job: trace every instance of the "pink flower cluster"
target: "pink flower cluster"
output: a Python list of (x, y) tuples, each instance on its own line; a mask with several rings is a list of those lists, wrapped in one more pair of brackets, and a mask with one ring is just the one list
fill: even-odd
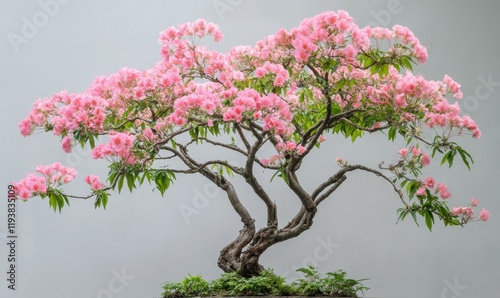
[(285, 82), (285, 81), (289, 79), (289, 74), (287, 70), (280, 64), (275, 64), (268, 61), (266, 61), (262, 66), (255, 69), (255, 75), (257, 78), (261, 78), (265, 76), (266, 74), (270, 73), (274, 75), (275, 75), (274, 86), (278, 86), (283, 87)]
[[(456, 207), (452, 208), (452, 215), (456, 216), (461, 218), (463, 222), (466, 222), (474, 219), (474, 212), (473, 207), (475, 207), (479, 205), (479, 201), (477, 199), (473, 198), (469, 206), (463, 207)], [(487, 221), (490, 217), (490, 213), (484, 208), (483, 207), (478, 218), (479, 220), (483, 221)]]
[(439, 194), (439, 196), (443, 199), (447, 199), (451, 197), (451, 193), (448, 188), (448, 186), (441, 182), (439, 182), (438, 181), (436, 189), (435, 186), (436, 184), (434, 178), (430, 177), (427, 177), (421, 187), (419, 187), (415, 194), (418, 196), (426, 196), (426, 192), (428, 189), (433, 193)]
[(84, 181), (91, 186), (91, 188), (95, 191), (102, 189), (104, 187), (104, 183), (103, 183), (99, 181), (99, 177), (95, 175), (90, 175), (86, 177), (85, 177)]
[(75, 178), (77, 173), (75, 169), (61, 165), (58, 161), (56, 163), (48, 165), (39, 165), (35, 171), (43, 175), (41, 176), (34, 174), (30, 174), (26, 177), (18, 182), (13, 184), (16, 189), (18, 197), (24, 200), (34, 196), (47, 193), (48, 188), (54, 188), (70, 182)]
[(306, 150), (306, 148), (304, 146), (298, 145), (294, 142), (292, 141), (288, 141), (284, 142), (280, 142), (275, 146), (278, 152), (290, 152), (295, 151), (300, 155), (302, 155)]
[[(223, 39), (223, 35), (218, 26), (212, 23), (207, 23), (204, 19), (199, 19), (196, 21), (179, 25), (177, 27), (170, 27), (162, 32), (161, 31), (159, 41), (162, 45), (162, 56), (165, 61), (169, 61), (176, 65), (180, 65), (186, 68), (192, 67), (195, 63), (196, 59), (193, 50), (192, 52), (190, 42), (193, 37), (202, 38), (210, 34), (217, 43)], [(186, 36), (188, 40), (182, 39)]]
[(32, 133), (35, 127), (40, 126), (51, 125), (55, 135), (63, 135), (70, 134), (80, 126), (84, 126), (93, 131), (102, 132), (105, 115), (104, 111), (106, 106), (105, 100), (99, 98), (90, 96), (86, 94), (68, 94), (64, 91), (49, 98), (38, 100), (30, 113), (19, 125), (22, 135), (26, 136)]
[(307, 149), (307, 148), (292, 141), (288, 141), (284, 142), (279, 142), (275, 147), (278, 153), (266, 159), (264, 158), (260, 160), (261, 162), (264, 166), (271, 165), (276, 165), (285, 160), (283, 160), (286, 154), (287, 153), (291, 153), (295, 152), (300, 155), (304, 154)]
[[(415, 146), (410, 147), (412, 148), (403, 148), (398, 151), (398, 154), (405, 159), (409, 159), (413, 161), (417, 161), (421, 163), (422, 166), (427, 166), (431, 163), (430, 157), (426, 154), (422, 153), (421, 149)], [(412, 156), (410, 158), (409, 154), (410, 152)]]
[(109, 134), (109, 143), (96, 146), (92, 151), (92, 158), (97, 159), (108, 157), (118, 157), (124, 160), (127, 164), (132, 164), (136, 162), (136, 160), (132, 151), (136, 137), (136, 136), (129, 133), (111, 132)]
[(18, 197), (25, 200), (34, 196), (38, 194), (45, 194), (47, 191), (46, 179), (44, 177), (33, 174), (29, 174), (29, 175), (18, 182), (13, 184), (15, 187)]
[(446, 127), (450, 128), (455, 127), (459, 129), (459, 135), (464, 128), (471, 132), (472, 136), (475, 138), (481, 138), (481, 131), (472, 118), (466, 115), (464, 116), (460, 116), (460, 109), (458, 103), (450, 104), (444, 99), (435, 104), (426, 114), (426, 125), (432, 128), (435, 126)]
[[(343, 57), (347, 61), (353, 62), (356, 55), (361, 49), (366, 49), (369, 44), (369, 40), (368, 35), (353, 22), (353, 18), (345, 11), (341, 10), (336, 13), (331, 11), (322, 13), (314, 17), (303, 20), (298, 27), (291, 29), (291, 43), (294, 48), (294, 58), (299, 61), (303, 62), (307, 62), (310, 56), (317, 54), (323, 54), (324, 50), (338, 57)], [(347, 44), (351, 35), (353, 44)], [(321, 44), (328, 45), (322, 49)], [(322, 53), (315, 53), (318, 51)]]

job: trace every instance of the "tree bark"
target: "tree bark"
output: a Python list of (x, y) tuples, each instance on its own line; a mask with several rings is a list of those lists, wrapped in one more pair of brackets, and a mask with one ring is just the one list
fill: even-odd
[[(251, 242), (244, 243), (243, 239), (249, 239), (243, 236), (245, 228), (241, 231), (239, 236), (230, 244), (223, 249), (220, 253), (218, 264), (221, 269), (226, 272), (232, 272), (236, 271), (240, 275), (247, 278), (254, 276), (258, 276), (264, 268), (259, 262), (260, 256), (270, 247), (275, 244), (298, 236), (305, 231), (309, 229), (312, 225), (316, 210), (306, 212), (305, 208), (301, 208), (293, 221), (289, 223), (286, 227), (279, 229), (274, 226), (268, 226), (261, 229), (256, 233), (253, 234)], [(247, 231), (246, 236), (250, 235), (250, 231)], [(245, 246), (244, 249), (241, 245)]]

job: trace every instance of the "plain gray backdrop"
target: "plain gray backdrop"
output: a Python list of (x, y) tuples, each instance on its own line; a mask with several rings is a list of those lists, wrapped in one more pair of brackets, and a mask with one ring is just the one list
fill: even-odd
[[(500, 134), (497, 130), (500, 92), (500, 17), (500, 2), (487, 0), (478, 1), (454, 0), (305, 1), (291, 0), (121, 1), (43, 0), (39, 1), (2, 1), (0, 36), (0, 82), (2, 137), (1, 187), (4, 198), (0, 204), (0, 297), (87, 298), (99, 297), (148, 298), (160, 296), (162, 281), (179, 281), (186, 274), (201, 274), (208, 279), (216, 278), (221, 272), (216, 263), (219, 250), (236, 236), (241, 225), (222, 193), (198, 176), (181, 177), (163, 198), (146, 186), (132, 194), (113, 194), (107, 210), (94, 209), (92, 201), (74, 201), (61, 214), (52, 212), (47, 203), (37, 198), (17, 205), (17, 290), (7, 290), (6, 200), (8, 183), (21, 179), (38, 165), (59, 161), (75, 167), (79, 173), (78, 179), (66, 188), (70, 193), (85, 194), (87, 189), (82, 178), (89, 174), (106, 175), (105, 163), (91, 160), (88, 149), (65, 155), (56, 136), (41, 133), (24, 139), (16, 126), (28, 113), (34, 101), (65, 89), (72, 93), (84, 90), (96, 76), (110, 74), (125, 66), (146, 69), (159, 60), (158, 33), (169, 26), (202, 18), (219, 24), (226, 38), (213, 47), (224, 52), (234, 45), (250, 45), (281, 28), (292, 28), (305, 18), (326, 10), (347, 10), (360, 26), (401, 24), (410, 27), (428, 49), (429, 61), (415, 71), (431, 79), (441, 79), (446, 73), (462, 84), (464, 98), (460, 104), (465, 113), (476, 119), (484, 134), (480, 140), (462, 138), (463, 145), (476, 159), (470, 172), (460, 163), (450, 170), (433, 161), (428, 173), (449, 185), (453, 194), (449, 205), (465, 205), (474, 196), (493, 214), (489, 222), (474, 222), (464, 227), (444, 228), (439, 222), (432, 233), (408, 220), (396, 225), (396, 211), (401, 205), (389, 186), (375, 176), (354, 174), (322, 207), (312, 228), (300, 237), (273, 247), (263, 255), (262, 264), (294, 279), (293, 269), (305, 265), (316, 264), (321, 272), (345, 269), (352, 278), (371, 278), (364, 283), (371, 288), (367, 297), (461, 297), (497, 297), (500, 290), (500, 261), (498, 180)], [(306, 187), (336, 169), (335, 158), (341, 156), (352, 162), (375, 166), (384, 159), (391, 161), (403, 143), (386, 144), (384, 136), (368, 136), (356, 145), (336, 139), (330, 139), (310, 162), (307, 175), (303, 177)], [(279, 204), (282, 222), (297, 208), (297, 204), (281, 192), (278, 183), (270, 189)], [(260, 223), (265, 214), (263, 205), (249, 197), (244, 200)], [(196, 212), (188, 216), (182, 213), (187, 207)]]

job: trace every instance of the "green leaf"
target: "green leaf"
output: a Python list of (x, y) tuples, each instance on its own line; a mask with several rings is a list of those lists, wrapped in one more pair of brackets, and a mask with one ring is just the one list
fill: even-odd
[(165, 192), (168, 188), (170, 185), (172, 180), (175, 179), (175, 175), (171, 171), (167, 170), (165, 171), (158, 171), (155, 176), (155, 183), (157, 188), (160, 192), (162, 196), (163, 196)]
[(272, 176), (270, 180), (271, 183), (275, 177), (281, 172), (279, 170), (275, 172)]
[(151, 173), (150, 175), (149, 171), (144, 171), (144, 172), (139, 182), (141, 186), (144, 182), (146, 178), (150, 184), (151, 178)]
[(125, 119), (126, 119), (129, 114), (134, 110), (135, 110), (135, 108), (137, 107), (133, 106), (131, 107), (122, 114), (122, 118)]
[(389, 65), (387, 64), (382, 64), (384, 65), (380, 65), (378, 71), (379, 76), (381, 77), (385, 76), (389, 74)]
[(296, 269), (296, 272), (301, 272), (307, 275), (307, 276), (311, 276), (315, 274), (315, 272), (309, 268), (300, 268)]
[(125, 174), (121, 173), (118, 179), (117, 187), (118, 185), (118, 192), (120, 193), (122, 189), (124, 184)]
[[(459, 146), (456, 146), (455, 150), (456, 149), (460, 155), (464, 163), (469, 170), (470, 170), (470, 164), (474, 162), (471, 155), (469, 153)], [(470, 159), (470, 163), (469, 162)]]
[(394, 141), (396, 136), (396, 128), (393, 126), (391, 126), (388, 131), (388, 139), (392, 141)]
[(416, 215), (416, 212), (414, 211), (410, 211), (410, 215), (411, 214), (413, 219), (417, 226), (419, 226)]
[(409, 212), (409, 210), (405, 209), (399, 209), (398, 212), (399, 213), (398, 222), (404, 220), (407, 215)]
[(170, 181), (171, 181), (168, 175), (165, 174), (163, 178), (163, 183), (165, 192), (168, 189), (170, 185)]
[[(442, 165), (446, 162), (450, 163), (450, 155), (451, 157), (451, 162), (453, 162), (452, 151), (451, 149), (450, 151), (449, 151), (445, 154), (444, 155), (441, 161), (440, 165)], [(450, 166), (451, 168), (451, 163)]]
[(117, 172), (113, 170), (111, 170), (109, 175), (107, 179), (107, 181), (111, 184), (113, 184), (114, 180), (115, 181), (117, 174)]
[(450, 153), (447, 158), (447, 161), (449, 165), (449, 167), (452, 167), (454, 159), (454, 157), (456, 153), (456, 151), (455, 150), (451, 150)]
[(106, 206), (108, 202), (108, 194), (104, 192), (103, 192), (101, 197), (103, 208), (106, 209)]
[(130, 173), (126, 175), (127, 185), (131, 193), (132, 193), (132, 190), (136, 187), (135, 184), (135, 177), (133, 176), (134, 175)]
[(430, 232), (431, 230), (432, 232), (432, 227), (434, 222), (434, 218), (432, 212), (428, 211), (426, 212), (425, 213), (425, 221), (426, 225)]
[(63, 194), (61, 194), (62, 197), (68, 206), (70, 206), (70, 204), (67, 196)]
[(57, 195), (55, 193), (51, 192), (49, 195), (49, 206), (53, 208), (54, 212), (56, 212), (57, 206)]
[(416, 181), (411, 181), (411, 182), (407, 184), (406, 188), (406, 192), (407, 192), (409, 197), (412, 198), (413, 198), (416, 192), (420, 186), (418, 182)]
[(90, 147), (93, 149), (95, 146), (95, 139), (94, 135), (89, 133), (88, 135), (88, 139), (90, 144)]
[(323, 63), (322, 68), (325, 72), (329, 72), (333, 73), (337, 70), (338, 66), (338, 62), (335, 60), (331, 58), (329, 58)]

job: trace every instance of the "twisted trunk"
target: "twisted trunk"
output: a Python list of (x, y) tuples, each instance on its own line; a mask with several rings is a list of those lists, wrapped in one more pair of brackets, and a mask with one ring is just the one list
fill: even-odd
[[(301, 208), (293, 221), (290, 222), (286, 227), (279, 229), (274, 226), (268, 226), (261, 229), (256, 233), (252, 233), (249, 229), (244, 229), (240, 231), (240, 235), (231, 243), (222, 250), (221, 250), (218, 262), (219, 267), (226, 272), (238, 272), (242, 277), (247, 277), (257, 276), (264, 268), (259, 262), (260, 256), (270, 247), (275, 244), (298, 236), (311, 227), (316, 210), (308, 211), (304, 208)], [(248, 240), (251, 234), (251, 241)]]

